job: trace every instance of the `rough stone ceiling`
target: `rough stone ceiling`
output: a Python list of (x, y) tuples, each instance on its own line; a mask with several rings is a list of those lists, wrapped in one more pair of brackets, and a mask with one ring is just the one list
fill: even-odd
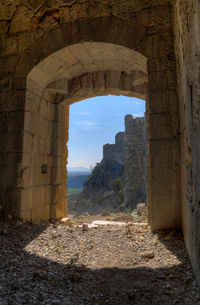
[(35, 82), (45, 89), (49, 84), (64, 78), (67, 79), (72, 79), (86, 73), (98, 71), (122, 71), (128, 74), (134, 71), (141, 71), (143, 75), (147, 73), (147, 62), (145, 57), (135, 51), (122, 46), (110, 43), (86, 42), (72, 45), (64, 48), (52, 54), (41, 62), (29, 73), (28, 78), (29, 79)]

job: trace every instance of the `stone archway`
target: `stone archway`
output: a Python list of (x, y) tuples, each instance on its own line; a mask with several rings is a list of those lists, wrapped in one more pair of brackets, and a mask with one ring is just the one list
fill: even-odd
[[(12, 214), (15, 217), (22, 217), (22, 195), (24, 190), (22, 178), (27, 168), (23, 165), (29, 162), (29, 152), (25, 149), (31, 139), (31, 134), (27, 135), (25, 131), (28, 123), (28, 116), (32, 108), (26, 101), (26, 84), (27, 76), (33, 68), (50, 55), (68, 46), (84, 42), (95, 42), (112, 43), (135, 50), (147, 58), (148, 82), (148, 112), (147, 119), (149, 148), (148, 177), (149, 185), (148, 190), (149, 216), (152, 229), (179, 227), (181, 222), (188, 251), (195, 270), (199, 273), (199, 217), (200, 213), (199, 196), (199, 141), (195, 141), (199, 135), (199, 30), (199, 0), (154, 0), (150, 1), (132, 0), (112, 0), (106, 1), (102, 0), (72, 1), (67, 0), (31, 1), (24, 0), (19, 2), (5, 0), (0, 5), (0, 34), (0, 134), (0, 214)], [(56, 91), (51, 88), (51, 94)], [(63, 97), (56, 96), (58, 100)]]
[(25, 115), (25, 122), (29, 122), (25, 129), (26, 133), (24, 140), (24, 148), (30, 151), (30, 156), (29, 161), (23, 164), (23, 168), (26, 168), (22, 176), (22, 218), (28, 220), (33, 220), (55, 218), (66, 216), (66, 162), (67, 156), (66, 143), (68, 139), (69, 105), (75, 102), (89, 97), (110, 94), (119, 95), (136, 96), (145, 99), (147, 90), (147, 67), (145, 57), (136, 52), (124, 47), (113, 44), (89, 42), (73, 45), (60, 50), (48, 57), (34, 68), (28, 76), (27, 81), (27, 90), (26, 103), (29, 110)]
[[(73, 21), (65, 20), (60, 25), (49, 29), (43, 28), (43, 35), (37, 39), (27, 38), (27, 46), (20, 51), (12, 72), (10, 86), (2, 95), (8, 102), (3, 108), (5, 113), (9, 110), (9, 118), (12, 113), (12, 122), (6, 121), (8, 131), (2, 140), (3, 176), (8, 177), (12, 171), (12, 181), (7, 179), (2, 183), (0, 195), (5, 213), (10, 213), (14, 216), (23, 218), (23, 214), (27, 207), (25, 202), (30, 201), (31, 192), (26, 192), (25, 180), (28, 184), (32, 176), (28, 165), (30, 161), (31, 147), (33, 136), (29, 129), (29, 118), (32, 114), (32, 110), (36, 104), (27, 102), (26, 96), (26, 87), (29, 88), (27, 95), (29, 101), (34, 91), (40, 101), (42, 93), (48, 101), (53, 93), (57, 92), (53, 101), (53, 105), (59, 105), (59, 101), (66, 97), (65, 92), (66, 88), (59, 89), (59, 83), (54, 87), (53, 83), (60, 79), (61, 83), (65, 82), (58, 64), (55, 68), (53, 59), (47, 74), (52, 75), (51, 69), (57, 69), (57, 73), (44, 84), (48, 89), (41, 93), (41, 83), (37, 87), (32, 79), (28, 80), (27, 77), (34, 67), (50, 56), (62, 49), (78, 44), (96, 42), (115, 45), (131, 50), (136, 58), (136, 54), (147, 58), (148, 84), (148, 118), (147, 118), (149, 146), (148, 184), (149, 218), (153, 230), (180, 226), (180, 145), (179, 112), (173, 34), (173, 23), (171, 18), (172, 6), (163, 4), (164, 14), (156, 16), (156, 10), (161, 8), (155, 8), (155, 23), (160, 25), (156, 27), (146, 20), (151, 20), (148, 9), (132, 21), (128, 13), (125, 18), (119, 14), (106, 13), (103, 9), (101, 16), (77, 18)], [(123, 66), (119, 69), (123, 77), (118, 91), (122, 94), (130, 80), (128, 76), (130, 70), (126, 62), (127, 52), (120, 59), (124, 59)], [(78, 54), (85, 62), (85, 70), (81, 70), (72, 75), (72, 80), (80, 75), (99, 71), (82, 55)], [(131, 89), (135, 91), (135, 96), (141, 93), (144, 76), (136, 76)], [(40, 161), (40, 165), (45, 173), (46, 160)], [(59, 217), (62, 213), (52, 212), (53, 216)], [(109, 73), (112, 67), (107, 63), (107, 69)], [(32, 218), (31, 214), (27, 211), (27, 219)], [(36, 126), (39, 125), (39, 117), (36, 117)], [(42, 83), (44, 77), (39, 77), (39, 70), (38, 77)], [(116, 56), (111, 52), (111, 58)], [(9, 133), (10, 128), (15, 132)], [(8, 138), (11, 145), (7, 145)], [(102, 31), (102, 27), (108, 31)], [(48, 107), (52, 107), (49, 103)]]
[[(21, 195), (22, 218), (29, 220), (45, 219), (66, 216), (66, 159), (67, 153), (65, 147), (68, 136), (68, 122), (69, 104), (88, 97), (107, 94), (120, 94), (139, 97), (145, 99), (147, 95), (147, 67), (145, 57), (133, 50), (116, 44), (89, 42), (71, 45), (52, 54), (37, 65), (27, 77), (27, 97), (26, 106), (39, 107), (34, 119), (34, 110), (25, 115), (25, 123), (28, 115), (27, 121), (32, 124), (24, 138), (24, 148), (33, 147), (34, 157), (40, 161), (32, 159), (28, 166), (25, 162), (22, 168), (28, 167), (23, 176), (28, 176), (30, 181), (29, 185), (20, 184), (23, 188)], [(151, 174), (153, 162), (151, 158), (163, 159), (158, 154), (165, 154), (166, 160), (172, 148), (173, 142), (167, 143), (159, 139), (153, 142), (149, 141), (151, 154), (152, 144), (161, 145), (162, 153), (158, 145), (158, 153), (154, 150), (150, 160), (148, 184), (149, 218), (152, 226), (165, 227), (171, 226), (168, 216), (163, 207), (169, 209), (165, 200), (169, 200), (169, 196), (175, 195), (165, 191), (170, 171), (167, 162), (164, 164), (166, 176), (164, 185), (160, 184), (160, 179), (163, 175), (163, 169), (160, 164), (155, 170), (160, 173), (160, 177), (153, 180)], [(178, 206), (174, 207), (174, 213), (170, 217), (177, 226)], [(156, 119), (166, 124), (166, 115), (159, 114)], [(52, 109), (48, 111), (46, 124), (43, 118), (49, 106)], [(170, 131), (165, 125), (164, 137), (167, 137)], [(147, 125), (151, 126), (152, 121), (151, 114)], [(173, 191), (177, 192), (177, 187), (171, 185)], [(163, 188), (161, 192), (154, 188)], [(36, 125), (37, 132), (33, 129)], [(40, 124), (40, 116), (43, 123)], [(28, 182), (27, 177), (23, 181)], [(29, 118), (33, 114), (32, 120)]]

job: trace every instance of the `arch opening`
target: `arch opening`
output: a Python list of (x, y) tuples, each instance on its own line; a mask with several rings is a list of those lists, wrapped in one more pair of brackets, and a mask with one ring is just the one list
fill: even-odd
[(70, 215), (80, 215), (87, 212), (91, 215), (100, 215), (103, 213), (117, 213), (121, 212), (129, 214), (136, 209), (137, 203), (146, 203), (146, 157), (147, 151), (146, 142), (145, 119), (145, 102), (141, 100), (122, 96), (116, 96), (110, 95), (106, 97), (98, 97), (81, 101), (70, 106), (69, 135), (68, 149), (69, 153), (68, 160), (67, 182), (68, 196), (67, 201), (68, 211)]
[(118, 95), (133, 96), (145, 99), (147, 92), (147, 63), (145, 58), (139, 53), (127, 48), (121, 46), (108, 43), (99, 43), (89, 42), (73, 45), (65, 48), (51, 55), (36, 66), (29, 74), (27, 78), (26, 101), (26, 107), (27, 109), (25, 123), (24, 149), (29, 157), (24, 163), (27, 168), (26, 173), (23, 175), (21, 185), (23, 186), (22, 197), (22, 218), (29, 220), (56, 218), (67, 216), (66, 203), (66, 164), (67, 154), (66, 143), (68, 140), (69, 108), (70, 104), (86, 98), (111, 94)]
[[(59, 218), (67, 215), (66, 204), (66, 160), (68, 152), (65, 145), (68, 140), (69, 106), (73, 103), (91, 97), (113, 94), (139, 98), (147, 101), (147, 115), (146, 126), (149, 151), (147, 170), (147, 179), (148, 183), (147, 198), (149, 214), (149, 221), (153, 230), (164, 228), (179, 227), (180, 215), (180, 206), (177, 183), (179, 168), (174, 171), (174, 166), (179, 155), (179, 143), (176, 136), (178, 128), (177, 113), (171, 110), (171, 101), (174, 97), (173, 93), (168, 103), (167, 97), (170, 95), (168, 91), (162, 91), (165, 81), (156, 88), (157, 78), (157, 72), (149, 72), (150, 67), (148, 58), (148, 72), (147, 68), (147, 59), (136, 51), (118, 44), (99, 42), (85, 42), (69, 45), (50, 55), (35, 66), (28, 75), (26, 81), (26, 102), (24, 112), (23, 149), (20, 176), (18, 183), (20, 209), (17, 210), (17, 216), (26, 220), (37, 221), (41, 219)], [(164, 99), (161, 107), (158, 101), (164, 93)], [(169, 201), (174, 213), (168, 214)], [(163, 128), (157, 128), (160, 123)]]

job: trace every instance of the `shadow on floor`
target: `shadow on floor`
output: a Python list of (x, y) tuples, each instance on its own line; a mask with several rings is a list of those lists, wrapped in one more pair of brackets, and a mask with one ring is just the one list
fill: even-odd
[(112, 268), (108, 268), (93, 270), (80, 265), (61, 264), (28, 253), (24, 250), (25, 246), (33, 240), (46, 229), (49, 225), (42, 225), (38, 226), (30, 225), (17, 226), (16, 224), (11, 223), (6, 227), (0, 228), (0, 304), (3, 305), (41, 304), (46, 305), (50, 304), (91, 305), (99, 304), (122, 305), (136, 304), (145, 305), (189, 304), (196, 305), (200, 300), (200, 291), (196, 291), (195, 281), (187, 255), (181, 257), (182, 251), (176, 251), (172, 241), (167, 241), (163, 240), (164, 245), (175, 255), (181, 260), (180, 264), (173, 267), (154, 269), (144, 267), (127, 269)]

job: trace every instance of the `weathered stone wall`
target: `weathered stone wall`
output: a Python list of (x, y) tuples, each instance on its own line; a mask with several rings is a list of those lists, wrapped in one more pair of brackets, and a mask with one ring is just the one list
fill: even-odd
[(125, 148), (124, 139), (124, 132), (120, 132), (116, 134), (115, 139), (115, 144), (105, 144), (103, 147), (103, 159), (108, 162), (116, 161), (117, 162), (124, 165), (125, 151), (124, 153)]
[(35, 222), (38, 220), (45, 220), (50, 218), (59, 217), (65, 214), (66, 207), (65, 196), (65, 189), (63, 189), (63, 185), (66, 180), (66, 167), (67, 149), (65, 144), (68, 138), (68, 126), (65, 120), (68, 120), (69, 108), (59, 103), (59, 96), (53, 96), (47, 92), (41, 97), (38, 90), (35, 90), (36, 83), (27, 89), (27, 112), (24, 130), (25, 133), (23, 147), (24, 153), (23, 166), (20, 178), (17, 185), (22, 188), (21, 192), (22, 200), (22, 212), (21, 217), (25, 220), (31, 220)]
[[(41, 93), (35, 86), (36, 93), (43, 99), (47, 88), (55, 97), (58, 93), (65, 95), (64, 99), (74, 102), (86, 97), (88, 86), (95, 96), (100, 91), (102, 95), (109, 93), (130, 95), (145, 98), (147, 91), (147, 80), (146, 73), (148, 69), (148, 128), (149, 152), (148, 183), (149, 219), (153, 230), (164, 228), (180, 227), (180, 143), (179, 110), (175, 51), (174, 22), (174, 1), (167, 0), (133, 1), (104, 0), (66, 1), (61, 0), (39, 1), (15, 1), (6, 0), (0, 2), (0, 109), (1, 117), (0, 132), (1, 136), (0, 149), (1, 174), (0, 183), (0, 201), (4, 207), (4, 211), (11, 211), (16, 217), (22, 217), (26, 205), (22, 195), (28, 187), (19, 183), (22, 171), (26, 162), (24, 155), (27, 139), (31, 134), (31, 130), (27, 135), (24, 131), (24, 125), (32, 110), (26, 111), (27, 104), (26, 91), (29, 85), (28, 79), (33, 79), (42, 89)], [(103, 90), (94, 89), (95, 78), (100, 72), (107, 75), (99, 85)], [(89, 76), (84, 83), (76, 82), (84, 75)], [(79, 88), (73, 91), (74, 79)], [(36, 200), (32, 204), (32, 210), (37, 205)], [(58, 144), (64, 147), (64, 139)], [(63, 172), (65, 162), (62, 160)], [(50, 141), (53, 147), (55, 141)], [(63, 190), (65, 184), (60, 184)], [(55, 197), (59, 196), (56, 190)], [(57, 86), (51, 85), (57, 82)], [(61, 159), (64, 160), (64, 152)]]
[[(29, 151), (33, 141), (31, 131), (25, 132), (26, 123), (32, 112), (26, 99), (27, 79), (30, 72), (40, 63), (40, 68), (36, 73), (36, 80), (46, 89), (51, 82), (60, 81), (61, 86), (54, 87), (52, 93), (65, 93), (67, 98), (75, 101), (86, 96), (87, 90), (81, 92), (78, 96), (74, 93), (66, 91), (66, 83), (61, 81), (68, 71), (70, 80), (85, 74), (100, 71), (115, 72), (109, 80), (116, 81), (116, 67), (120, 77), (120, 83), (117, 87), (117, 95), (121, 90), (127, 95), (134, 93), (144, 96), (145, 73), (141, 53), (147, 60), (148, 79), (147, 132), (149, 150), (148, 159), (148, 198), (149, 220), (153, 230), (164, 228), (180, 227), (181, 213), (180, 205), (182, 200), (182, 221), (186, 243), (196, 274), (200, 264), (199, 247), (200, 218), (199, 195), (200, 166), (199, 161), (200, 148), (199, 137), (199, 0), (151, 0), (147, 1), (135, 0), (94, 0), (72, 1), (56, 0), (44, 1), (26, 0), (20, 1), (2, 0), (0, 4), (0, 165), (0, 206), (0, 210), (18, 217), (23, 217), (25, 206), (29, 201), (29, 194), (23, 195), (32, 182), (27, 177), (27, 186), (22, 184), (21, 177), (30, 171), (25, 166), (32, 167), (32, 161), (26, 161), (34, 154)], [(103, 43), (103, 52), (95, 51), (95, 63), (82, 46), (83, 42), (96, 42)], [(39, 170), (41, 164), (33, 166), (46, 190), (47, 174), (40, 177)], [(107, 44), (126, 47), (129, 51), (122, 49), (119, 57), (119, 49), (110, 48)], [(64, 48), (74, 46), (76, 55), (72, 56), (68, 49), (61, 53)], [(112, 84), (106, 79), (110, 86), (104, 86), (104, 93), (113, 90)], [(43, 144), (47, 143), (43, 137), (39, 136)], [(41, 62), (48, 57), (48, 64)], [(35, 199), (32, 209), (37, 205)], [(90, 85), (86, 81), (85, 89)], [(131, 79), (133, 71), (137, 72)], [(60, 50), (60, 55), (54, 53)], [(79, 43), (78, 54), (76, 47)], [(93, 90), (94, 96), (98, 92)], [(137, 58), (133, 67), (134, 58)], [(44, 100), (43, 94), (39, 97)], [(40, 120), (43, 116), (38, 114)], [(41, 127), (39, 134), (43, 132)], [(139, 71), (140, 77), (136, 76)]]
[(175, 11), (174, 29), (176, 37), (176, 45), (177, 67), (180, 103), (181, 133), (181, 182), (182, 205), (182, 227), (187, 248), (196, 274), (200, 281), (200, 85), (199, 83), (200, 69), (200, 4), (198, 0), (176, 0)]
[(142, 202), (146, 202), (146, 160), (147, 150), (146, 139), (146, 135), (145, 118), (134, 118), (130, 115), (126, 115), (125, 120), (125, 178), (124, 203), (125, 207), (130, 208), (132, 210), (136, 208), (137, 203)]

